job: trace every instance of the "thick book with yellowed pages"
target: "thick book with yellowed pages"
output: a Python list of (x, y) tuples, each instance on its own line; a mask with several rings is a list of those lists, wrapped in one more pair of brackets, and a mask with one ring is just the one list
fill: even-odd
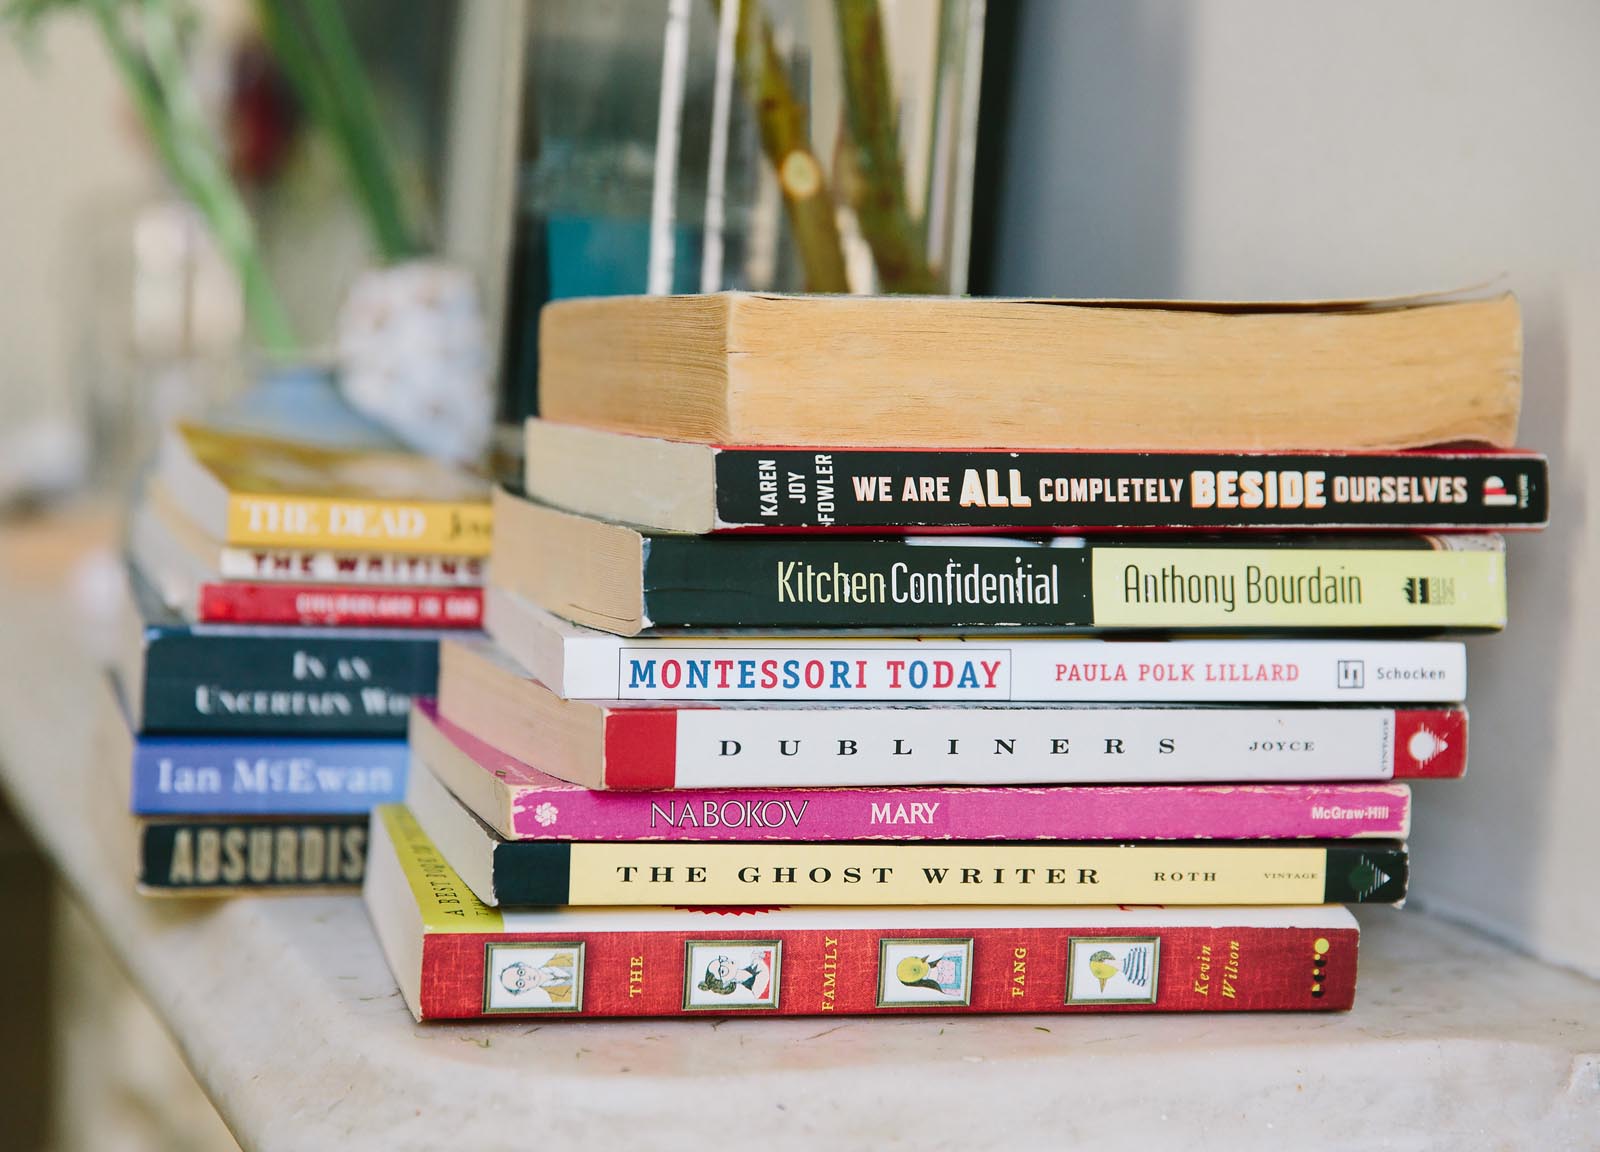
[(550, 303), (540, 320), (540, 409), (550, 421), (717, 445), (1136, 450), (1386, 450), (1466, 441), (1508, 448), (1515, 443), (1521, 386), (1521, 322), (1516, 298), (1418, 298), (1370, 302), (1246, 303), (1026, 300), (923, 297), (723, 295), (578, 299)]
[(175, 508), (211, 537), (228, 545), (478, 557), (488, 555), (491, 538), (491, 512), (487, 482), (420, 455), (396, 451), (342, 450), (179, 423), (164, 439), (157, 466), (157, 478)]
[(528, 495), (554, 508), (657, 530), (695, 534), (766, 532), (846, 533), (1033, 532), (1052, 534), (1128, 531), (1434, 531), (1534, 529), (1548, 522), (1548, 465), (1543, 455), (1488, 449), (1432, 449), (1389, 452), (1128, 452), (989, 449), (724, 446), (634, 435), (531, 418), (526, 423), (524, 487)]

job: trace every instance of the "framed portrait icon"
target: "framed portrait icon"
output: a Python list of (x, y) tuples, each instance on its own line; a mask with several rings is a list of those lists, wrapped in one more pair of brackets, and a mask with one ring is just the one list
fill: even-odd
[(1156, 1003), (1160, 957), (1160, 939), (1157, 935), (1136, 937), (1073, 937), (1068, 943), (1066, 1004), (1152, 1004)]
[(773, 1010), (779, 1007), (782, 940), (746, 940), (687, 941), (685, 947), (685, 965), (682, 1006), (686, 1010), (730, 1011), (747, 1010)]
[(974, 941), (970, 938), (941, 939), (937, 938), (918, 939), (886, 938), (880, 940), (876, 1003), (878, 1007), (916, 1007), (965, 1006), (971, 1003)]
[(485, 970), (483, 1008), (485, 1014), (577, 1013), (582, 1009), (584, 967), (584, 944), (580, 942), (520, 942), (490, 941), (485, 943)]

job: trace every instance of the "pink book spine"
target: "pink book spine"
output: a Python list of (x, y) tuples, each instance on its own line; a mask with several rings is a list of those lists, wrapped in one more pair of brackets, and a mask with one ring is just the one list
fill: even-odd
[(1409, 827), (1410, 793), (1406, 785), (1123, 786), (875, 788), (598, 792), (560, 785), (515, 787), (510, 807), (514, 835), (524, 839), (739, 841), (779, 840), (836, 841), (873, 839), (1078, 840), (1359, 838), (1404, 838)]

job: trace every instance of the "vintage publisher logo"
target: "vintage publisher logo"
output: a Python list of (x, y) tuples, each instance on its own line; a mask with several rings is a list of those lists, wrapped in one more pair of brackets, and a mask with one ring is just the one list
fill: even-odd
[(1447, 606), (1456, 603), (1456, 590), (1454, 577), (1434, 577), (1420, 576), (1407, 578), (1404, 583), (1404, 592), (1407, 602), (1416, 605)]
[(1485, 478), (1483, 488), (1483, 501), (1486, 506), (1495, 507), (1514, 506), (1517, 502), (1517, 497), (1508, 491), (1501, 477), (1497, 476), (1490, 476)]
[(1424, 725), (1416, 730), (1409, 738), (1406, 746), (1407, 752), (1419, 766), (1425, 766), (1437, 756), (1448, 750), (1449, 746), (1445, 739)]

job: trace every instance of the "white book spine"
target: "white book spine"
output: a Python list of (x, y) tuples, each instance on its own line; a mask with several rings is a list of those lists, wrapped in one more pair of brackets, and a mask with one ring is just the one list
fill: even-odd
[(840, 643), (838, 638), (717, 644), (643, 643), (586, 635), (564, 637), (558, 650), (544, 644), (537, 668), (525, 658), (527, 645), (507, 647), (543, 681), (566, 698), (752, 701), (1282, 703), (1452, 703), (1466, 698), (1465, 646), (1455, 642), (1254, 640), (1138, 642), (1038, 639), (972, 642), (877, 639), (857, 644)]
[(223, 547), (219, 553), (218, 576), (224, 580), (278, 582), (296, 582), (477, 587), (484, 583), (484, 565), (479, 559), (420, 555), (410, 556), (379, 553), (365, 554), (314, 550)]
[(854, 785), (1185, 782), (1292, 782), (1324, 779), (1387, 780), (1394, 776), (1396, 716), (1386, 709), (1259, 710), (1246, 713), (1228, 709), (879, 709), (684, 709), (675, 717), (676, 786), (680, 788)]

